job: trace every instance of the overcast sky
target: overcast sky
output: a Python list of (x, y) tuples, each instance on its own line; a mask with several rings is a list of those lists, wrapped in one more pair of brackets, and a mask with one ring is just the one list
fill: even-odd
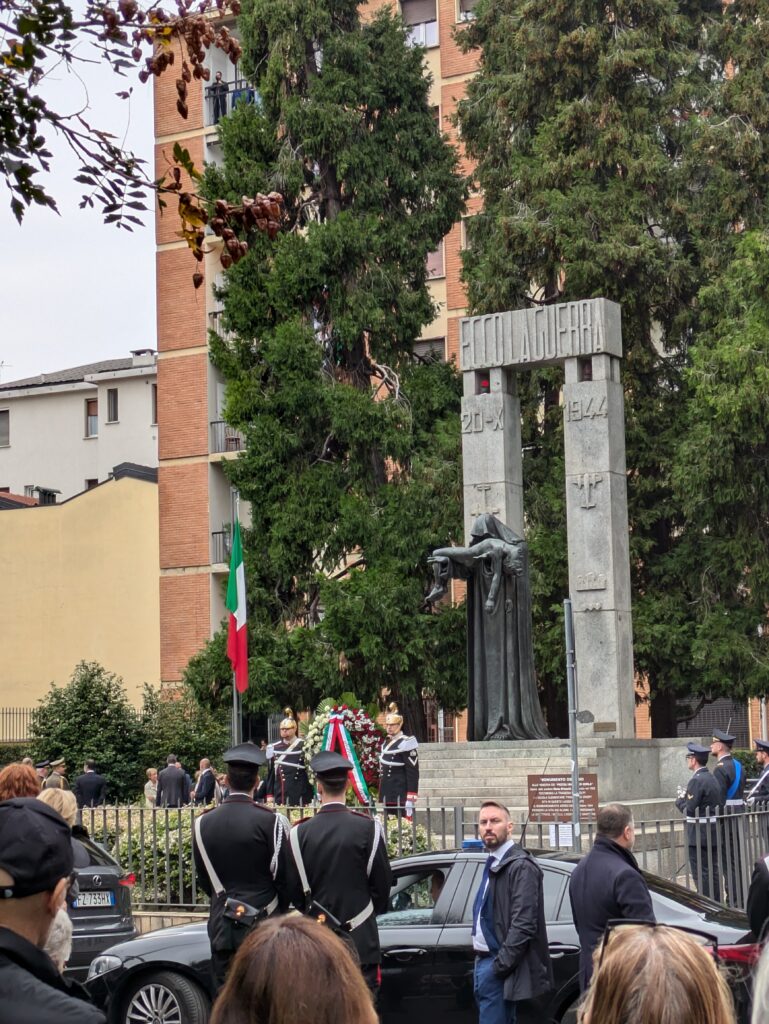
[[(19, 228), (9, 208), (9, 190), (0, 187), (0, 240), (2, 323), (0, 330), (0, 384), (101, 359), (127, 356), (131, 349), (156, 347), (155, 320), (154, 239), (152, 210), (144, 216), (145, 228), (135, 227), (133, 234), (104, 225), (97, 212), (77, 208), (84, 188), (72, 180), (76, 165), (52, 132), (48, 140), (55, 157), (45, 186), (58, 202), (60, 215), (44, 208), (30, 208)], [(107, 68), (89, 64), (82, 74), (85, 85), (63, 69), (52, 72), (45, 88), (49, 105), (61, 113), (90, 106), (84, 117), (100, 128), (126, 139), (126, 145), (148, 162), (150, 169), (153, 144), (152, 82), (143, 85), (134, 77), (119, 78)], [(130, 102), (117, 99), (114, 94), (132, 85), (134, 90)]]

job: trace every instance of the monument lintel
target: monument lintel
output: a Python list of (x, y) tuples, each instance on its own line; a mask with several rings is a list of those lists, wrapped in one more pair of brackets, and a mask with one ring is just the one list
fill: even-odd
[(561, 362), (570, 358), (583, 358), (603, 354), (622, 358), (620, 305), (604, 298), (595, 298), (464, 318), (460, 319), (460, 367), (463, 372), (486, 370), (496, 367), (523, 369)]

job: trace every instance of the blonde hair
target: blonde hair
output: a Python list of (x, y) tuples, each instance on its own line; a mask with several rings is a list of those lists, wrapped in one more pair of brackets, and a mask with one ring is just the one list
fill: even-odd
[[(686, 933), (667, 926), (619, 926), (610, 936), (601, 965), (596, 968), (580, 1017), (585, 1024), (631, 1024), (636, 1021), (645, 1024), (736, 1024), (730, 991), (710, 952)], [(594, 958), (597, 965), (601, 955), (599, 945)]]
[(71, 791), (60, 789), (44, 789), (37, 798), (50, 806), (60, 814), (71, 828), (75, 824), (77, 817), (77, 804), (75, 796)]
[(753, 995), (752, 1024), (764, 1024), (769, 1018), (769, 945), (766, 945), (762, 954), (753, 979)]

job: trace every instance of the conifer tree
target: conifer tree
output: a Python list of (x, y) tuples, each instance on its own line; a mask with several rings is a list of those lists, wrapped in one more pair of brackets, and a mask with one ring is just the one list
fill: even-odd
[[(439, 133), (429, 103), (422, 50), (407, 47), (401, 20), (386, 12), (362, 23), (355, 0), (246, 0), (239, 21), (245, 71), (256, 87), (259, 103), (241, 107), (220, 124), (224, 163), (207, 171), (207, 194), (232, 198), (276, 190), (286, 198), (282, 231), (273, 239), (255, 230), (246, 238), (225, 237), (223, 298), (228, 339), (212, 338), (212, 355), (227, 379), (226, 419), (246, 435), (243, 457), (228, 464), (232, 481), (251, 508), (251, 528), (245, 534), (251, 680), (245, 706), (262, 711), (286, 702), (308, 707), (325, 693), (353, 691), (362, 699), (376, 699), (384, 686), (406, 705), (411, 728), (421, 729), (421, 690), (433, 690), (446, 708), (462, 707), (466, 701), (463, 610), (431, 615), (424, 605), (431, 548), (461, 539), (459, 464), (459, 383), (454, 366), (413, 358), (413, 345), (435, 314), (426, 281), (426, 259), (462, 212), (465, 188), (452, 147)], [(190, 666), (187, 676), (199, 691), (214, 678), (216, 689), (229, 679), (219, 636)], [(246, 242), (248, 255), (231, 265), (229, 250)]]
[[(602, 295), (622, 305), (635, 664), (651, 685), (653, 723), (657, 735), (675, 734), (674, 694), (698, 689), (702, 606), (698, 600), (696, 568), (703, 556), (701, 523), (692, 522), (672, 478), (678, 450), (695, 415), (688, 410), (690, 379), (684, 372), (700, 335), (700, 289), (730, 265), (738, 229), (765, 224), (767, 102), (760, 83), (766, 72), (766, 3), (736, 3), (604, 0), (479, 0), (475, 19), (463, 33), (463, 46), (481, 48), (481, 68), (458, 111), (463, 141), (477, 164), (477, 179), (485, 197), (484, 211), (470, 222), (465, 268), (472, 310), (477, 313)], [(559, 372), (547, 371), (525, 381), (525, 501), (533, 565), (540, 568), (533, 585), (538, 668), (545, 673), (551, 704), (563, 673), (558, 607), (567, 590)], [(719, 690), (731, 693), (729, 680), (722, 677)]]

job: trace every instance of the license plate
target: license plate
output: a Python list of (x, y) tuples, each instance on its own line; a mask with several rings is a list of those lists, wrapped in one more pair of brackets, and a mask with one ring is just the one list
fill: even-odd
[(73, 904), (73, 908), (79, 908), (109, 906), (115, 905), (115, 897), (114, 892), (110, 891), (102, 892), (85, 892), (81, 891)]

